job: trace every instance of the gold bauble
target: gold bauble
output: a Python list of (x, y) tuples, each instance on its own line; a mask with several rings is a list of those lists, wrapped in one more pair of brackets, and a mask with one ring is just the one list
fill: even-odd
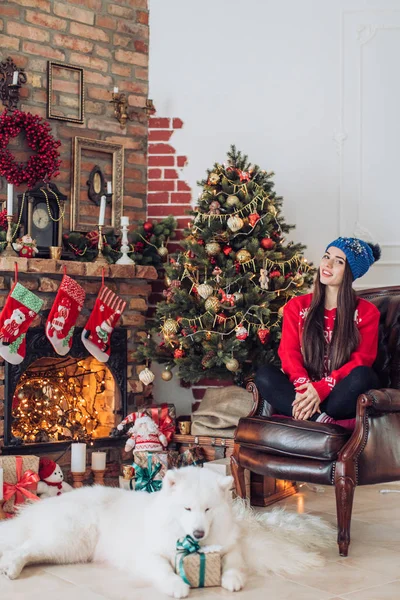
[(219, 243), (215, 242), (208, 242), (205, 247), (206, 253), (210, 256), (214, 256), (220, 253), (221, 249), (221, 247)]
[(237, 215), (233, 215), (227, 220), (227, 224), (230, 230), (233, 232), (239, 231), (243, 226), (244, 224), (243, 220), (238, 216)]
[(228, 359), (225, 364), (226, 368), (231, 372), (236, 372), (239, 368), (240, 367), (239, 363), (236, 359), (232, 357), (233, 358)]
[(277, 210), (275, 206), (271, 204), (269, 204), (267, 208), (268, 212), (271, 214), (275, 217), (277, 214)]
[(171, 371), (170, 371), (168, 367), (161, 373), (161, 378), (165, 381), (169, 381), (172, 379), (173, 375)]
[(278, 315), (281, 317), (283, 317), (284, 307), (285, 306), (281, 306), (278, 311)]
[(209, 176), (208, 180), (208, 184), (215, 185), (219, 183), (220, 177), (218, 173), (212, 172)]
[(169, 276), (167, 275), (165, 275), (164, 282), (167, 287), (169, 287), (171, 284), (171, 280)]
[(240, 203), (240, 200), (237, 196), (233, 195), (229, 195), (226, 200), (226, 204), (231, 207), (234, 206), (235, 206)]
[(173, 319), (166, 319), (162, 327), (162, 330), (164, 334), (169, 335), (175, 334), (178, 330), (179, 326), (177, 322)]
[(212, 312), (217, 313), (220, 307), (220, 302), (218, 298), (214, 296), (210, 296), (205, 302), (205, 309), (208, 311)]
[(299, 273), (294, 276), (293, 280), (295, 283), (297, 287), (302, 287), (304, 284), (304, 278), (302, 274)]
[(243, 293), (239, 292), (236, 292), (232, 295), (234, 295), (235, 302), (238, 303), (242, 302), (244, 299)]
[(251, 253), (248, 250), (244, 249), (240, 249), (236, 254), (236, 258), (241, 264), (249, 262), (252, 258), (252, 257)]
[(210, 297), (213, 293), (214, 290), (212, 286), (208, 284), (204, 283), (202, 284), (201, 284), (197, 287), (197, 291), (201, 298), (205, 300)]
[(165, 257), (168, 255), (168, 251), (167, 247), (163, 246), (165, 245), (163, 243), (158, 249), (157, 251), (160, 257), (164, 258)]

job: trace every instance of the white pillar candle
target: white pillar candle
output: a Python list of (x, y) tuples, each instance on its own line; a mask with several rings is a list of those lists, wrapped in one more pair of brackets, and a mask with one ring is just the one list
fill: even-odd
[(18, 83), (18, 73), (19, 75), (18, 71), (14, 71), (13, 74), (13, 78), (12, 85), (17, 85)]
[(119, 90), (119, 88), (118, 87), (114, 87), (114, 94), (118, 94)]
[(112, 194), (112, 183), (113, 182), (109, 181), (107, 183), (107, 192), (108, 194)]
[(102, 452), (98, 451), (100, 452), (93, 452), (91, 456), (92, 460), (91, 465), (92, 470), (105, 470), (106, 466), (106, 452)]
[(106, 205), (106, 196), (101, 196), (100, 208), (98, 225), (100, 226), (104, 226), (105, 215)]
[(121, 216), (121, 226), (125, 226), (123, 225), (129, 226), (129, 217), (127, 216)]
[(84, 473), (86, 470), (86, 443), (73, 443), (71, 447), (71, 471), (74, 473)]
[(7, 186), (7, 215), (13, 215), (13, 184), (8, 183)]
[(0, 468), (0, 501), (3, 501), (3, 468)]

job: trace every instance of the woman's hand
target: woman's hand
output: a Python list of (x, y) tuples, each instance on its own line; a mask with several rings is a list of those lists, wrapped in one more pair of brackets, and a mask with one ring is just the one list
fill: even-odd
[(292, 414), (295, 419), (303, 420), (307, 420), (317, 412), (321, 413), (319, 406), (321, 401), (317, 392), (311, 382), (301, 385), (296, 388), (296, 394), (294, 402), (292, 404)]

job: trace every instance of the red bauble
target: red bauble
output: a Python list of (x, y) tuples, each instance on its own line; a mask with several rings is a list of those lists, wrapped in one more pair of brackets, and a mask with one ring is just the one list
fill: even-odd
[(246, 328), (241, 324), (240, 324), (236, 327), (235, 332), (236, 330), (236, 338), (241, 341), (242, 341), (246, 340), (248, 336), (248, 332)]
[(147, 232), (152, 232), (153, 228), (153, 224), (150, 222), (145, 222), (143, 225), (143, 229)]
[(272, 278), (279, 277), (281, 276), (281, 272), (278, 270), (274, 270), (269, 273), (269, 277)]
[(174, 352), (174, 358), (177, 359), (183, 358), (185, 355), (185, 353), (183, 349), (181, 348), (176, 348)]
[(227, 246), (223, 248), (223, 253), (227, 256), (231, 253), (233, 249), (229, 246)]
[(267, 250), (269, 250), (273, 248), (275, 244), (275, 243), (271, 238), (265, 237), (266, 238), (262, 238), (260, 242), (261, 247)]
[(251, 226), (253, 228), (260, 219), (260, 215), (259, 217), (258, 213), (253, 213), (249, 215), (248, 219)]
[(264, 344), (269, 340), (270, 334), (270, 330), (268, 329), (264, 329), (260, 328), (257, 333), (258, 337), (263, 345)]

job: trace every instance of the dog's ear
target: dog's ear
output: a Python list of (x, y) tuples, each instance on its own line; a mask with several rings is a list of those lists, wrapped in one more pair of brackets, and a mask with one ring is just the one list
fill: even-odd
[(220, 487), (224, 492), (228, 490), (232, 489), (233, 485), (233, 481), (234, 481), (232, 476), (225, 476), (220, 479), (219, 484)]
[(174, 489), (177, 483), (178, 477), (179, 477), (179, 473), (177, 469), (172, 469), (167, 471), (163, 479), (162, 487), (163, 489), (167, 489), (169, 491)]

